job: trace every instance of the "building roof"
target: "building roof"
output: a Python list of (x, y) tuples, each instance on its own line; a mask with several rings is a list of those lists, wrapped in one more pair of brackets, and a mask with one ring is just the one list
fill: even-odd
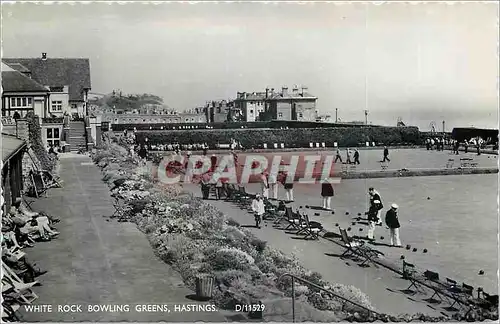
[[(250, 100), (258, 101), (260, 100), (261, 101), (265, 100), (266, 96), (266, 93), (264, 92), (240, 92), (242, 93), (238, 93), (238, 98), (235, 100), (241, 100), (252, 101)], [(246, 98), (242, 97), (245, 95), (243, 94), (246, 94)]]
[(90, 68), (89, 59), (77, 58), (48, 58), (44, 60), (40, 58), (5, 58), (1, 60), (12, 68), (20, 71), (27, 69), (31, 74), (31, 78), (42, 85), (47, 86), (59, 87), (65, 85), (69, 85), (69, 101), (84, 101), (84, 89), (91, 89)]
[(7, 161), (24, 147), (26, 146), (26, 142), (12, 135), (4, 134), (2, 132), (2, 159), (3, 163), (7, 162)]
[(280, 93), (275, 93), (269, 97), (269, 100), (277, 100), (296, 99), (317, 99), (317, 97), (316, 97), (311, 94), (307, 92), (303, 92), (299, 91), (296, 92), (290, 91), (285, 95), (282, 94), (284, 93), (278, 92)]
[(16, 70), (22, 73), (30, 72), (30, 70), (21, 64), (19, 63), (13, 63), (9, 65), (11, 66), (11, 68)]
[(4, 92), (48, 92), (50, 91), (41, 85), (41, 84), (17, 71), (13, 70), (11, 71), (2, 71), (1, 75), (2, 77), (2, 88)]

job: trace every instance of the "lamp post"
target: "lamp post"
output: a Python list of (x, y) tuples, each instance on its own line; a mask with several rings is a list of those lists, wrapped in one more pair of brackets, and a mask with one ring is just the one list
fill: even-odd
[(365, 116), (365, 125), (368, 125), (368, 121), (367, 118), (368, 114), (368, 110), (364, 110)]
[(335, 108), (335, 123), (338, 123), (338, 108)]

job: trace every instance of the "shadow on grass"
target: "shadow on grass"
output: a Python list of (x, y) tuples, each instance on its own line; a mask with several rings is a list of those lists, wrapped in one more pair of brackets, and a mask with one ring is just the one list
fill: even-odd
[(253, 225), (240, 225), (240, 227), (245, 228), (257, 228), (257, 226)]

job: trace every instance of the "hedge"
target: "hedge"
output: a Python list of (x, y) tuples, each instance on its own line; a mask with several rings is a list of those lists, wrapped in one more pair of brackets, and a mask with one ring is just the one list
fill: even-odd
[(286, 147), (309, 147), (309, 143), (323, 143), (332, 148), (335, 141), (340, 146), (357, 146), (368, 141), (390, 145), (416, 145), (421, 144), (420, 132), (417, 127), (336, 127), (334, 128), (306, 128), (284, 129), (244, 129), (224, 130), (220, 129), (202, 130), (197, 129), (176, 131), (171, 130), (157, 131), (137, 131), (136, 138), (138, 143), (144, 143), (146, 137), (150, 144), (160, 144), (177, 143), (182, 144), (207, 143), (211, 148), (220, 143), (228, 144), (231, 138), (237, 139), (245, 148), (255, 148), (262, 147), (263, 142), (269, 145), (273, 143), (284, 143)]

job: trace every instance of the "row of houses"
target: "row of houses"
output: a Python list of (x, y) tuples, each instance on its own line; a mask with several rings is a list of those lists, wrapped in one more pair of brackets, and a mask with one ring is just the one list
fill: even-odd
[(207, 122), (241, 121), (250, 122), (275, 120), (298, 121), (316, 121), (318, 114), (316, 109), (316, 105), (318, 98), (308, 92), (308, 88), (295, 86), (290, 90), (286, 87), (282, 87), (281, 91), (277, 91), (273, 88), (267, 88), (262, 92), (237, 92), (236, 100), (228, 101), (224, 100), (220, 101), (214, 101), (207, 103), (203, 110), (206, 116)]
[[(30, 112), (39, 117), (39, 121), (42, 128), (42, 138), (46, 145), (50, 144), (62, 146), (67, 146), (71, 150), (77, 150), (98, 140), (97, 131), (99, 124), (94, 118), (92, 124), (84, 119), (88, 116), (88, 95), (91, 88), (90, 65), (89, 58), (50, 58), (43, 52), (40, 58), (2, 58), (2, 117), (3, 131), (9, 133), (15, 133), (19, 131), (19, 124)], [(93, 142), (89, 143), (90, 137)]]

